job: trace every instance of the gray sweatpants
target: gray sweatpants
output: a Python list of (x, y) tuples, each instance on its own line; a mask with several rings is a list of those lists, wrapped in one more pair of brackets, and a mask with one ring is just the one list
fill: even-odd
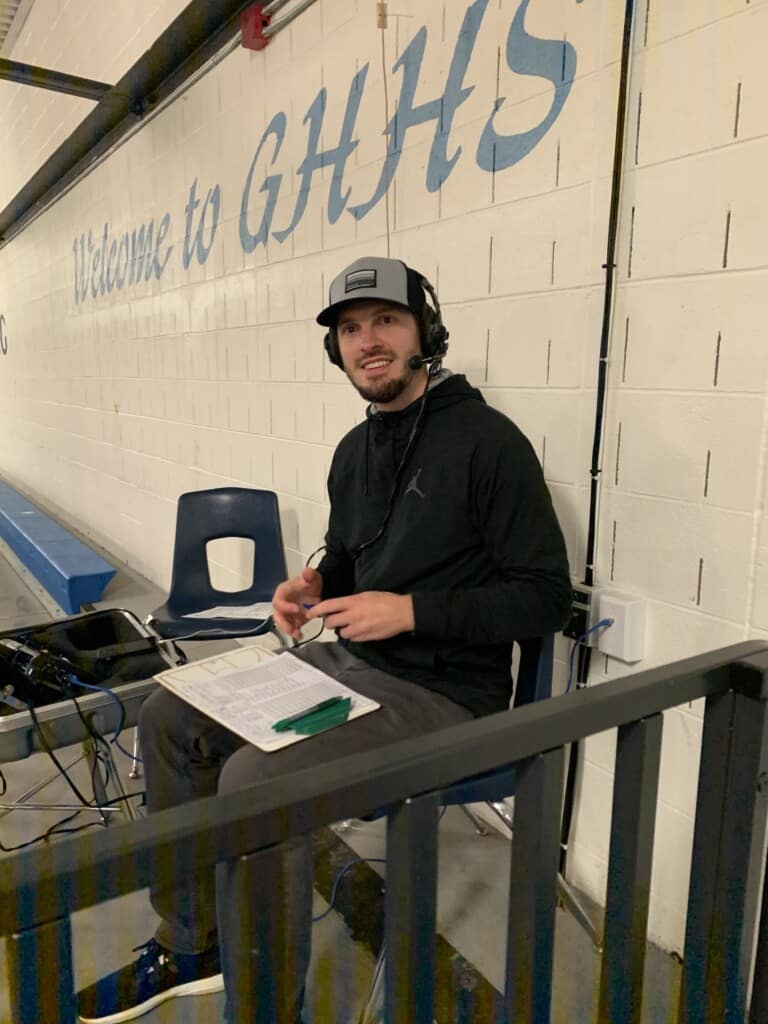
[[(273, 753), (263, 753), (160, 687), (143, 705), (139, 723), (146, 782), (148, 810), (152, 812), (218, 793), (228, 793), (268, 779), (278, 784), (281, 775), (466, 721), (474, 717), (466, 708), (422, 687), (376, 670), (337, 643), (314, 643), (297, 650), (295, 655), (381, 703), (381, 710)], [(250, 1024), (237, 1005), (238, 995), (228, 983), (238, 956), (257, 953), (255, 941), (242, 934), (242, 915), (238, 915), (240, 934), (236, 930), (232, 895), (242, 883), (257, 888), (262, 878), (290, 878), (283, 894), (291, 924), (293, 947), (288, 953), (298, 985), (295, 999), (286, 1010), (286, 1022), (296, 1020), (310, 955), (312, 902), (311, 837), (304, 836), (247, 859), (219, 865), (215, 872), (171, 879), (151, 889), (151, 903), (161, 918), (156, 937), (161, 944), (178, 953), (199, 953), (219, 942), (230, 1020)]]

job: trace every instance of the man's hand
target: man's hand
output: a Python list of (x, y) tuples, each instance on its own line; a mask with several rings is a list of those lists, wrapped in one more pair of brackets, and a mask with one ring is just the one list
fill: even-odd
[(301, 640), (301, 628), (308, 621), (307, 606), (313, 606), (319, 601), (322, 593), (323, 579), (321, 574), (312, 568), (304, 568), (300, 576), (284, 581), (276, 588), (272, 600), (275, 623), (280, 630), (295, 639)]
[(408, 595), (374, 591), (334, 598), (315, 604), (306, 616), (308, 620), (324, 617), (326, 627), (336, 631), (345, 639), (358, 642), (382, 640), (414, 629), (414, 618), (412, 598)]

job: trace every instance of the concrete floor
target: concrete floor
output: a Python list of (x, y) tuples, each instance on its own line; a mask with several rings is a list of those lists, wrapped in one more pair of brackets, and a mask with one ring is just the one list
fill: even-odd
[[(438, 1024), (472, 1021), (487, 1024), (499, 1018), (505, 944), (510, 843), (495, 831), (481, 838), (458, 808), (449, 808), (440, 825), (438, 928)], [(355, 865), (339, 890), (336, 910), (315, 925), (308, 991), (308, 1024), (357, 1024), (368, 995), (380, 936), (383, 864)], [(131, 949), (151, 936), (156, 921), (143, 891), (73, 915), (73, 935), (76, 976), (78, 987), (133, 959)], [(595, 1019), (601, 957), (569, 912), (559, 909), (556, 922), (552, 1022), (578, 1024)], [(378, 859), (385, 856), (384, 821), (372, 823), (354, 822), (351, 831), (326, 831), (316, 838), (316, 915), (323, 911), (339, 866), (355, 856)], [(646, 964), (646, 987), (642, 1020), (648, 1024), (675, 1019), (680, 968), (662, 951), (649, 946)], [(52, 618), (41, 599), (7, 562), (0, 557), (0, 631)], [(221, 1021), (222, 994), (173, 1000), (141, 1019), (148, 1024), (204, 1024)], [(161, 602), (158, 590), (127, 570), (119, 572), (99, 607), (127, 607), (141, 616)], [(8, 847), (38, 834), (63, 815), (61, 811), (16, 811), (0, 818), (0, 841)], [(53, 773), (47, 755), (38, 754), (1, 766), (9, 787), (6, 800), (12, 801), (34, 783)], [(39, 800), (69, 802), (71, 794), (60, 776), (39, 794)], [(0, 964), (0, 1021), (10, 1020), (4, 955)], [(87, 786), (87, 768), (82, 762), (71, 769), (75, 781)], [(79, 754), (79, 747), (60, 749), (59, 758), (67, 764)], [(211, 653), (211, 645), (187, 645), (191, 657)], [(123, 778), (127, 775), (128, 760), (116, 754)], [(126, 780), (131, 792), (141, 790), (141, 780)], [(130, 749), (129, 732), (122, 742)]]

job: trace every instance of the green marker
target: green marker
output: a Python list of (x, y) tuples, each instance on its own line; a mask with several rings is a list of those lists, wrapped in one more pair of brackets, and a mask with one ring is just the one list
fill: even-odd
[(331, 709), (342, 711), (341, 705), (346, 704), (346, 708), (344, 710), (348, 713), (351, 702), (350, 698), (346, 697), (337, 696), (323, 701), (300, 712), (280, 720), (273, 725), (273, 730), (279, 732), (288, 730), (307, 719)]

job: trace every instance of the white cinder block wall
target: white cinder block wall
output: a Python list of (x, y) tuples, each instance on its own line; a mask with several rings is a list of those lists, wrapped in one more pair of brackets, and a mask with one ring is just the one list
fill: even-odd
[[(259, 54), (238, 48), (0, 251), (0, 472), (162, 585), (168, 581), (176, 498), (185, 490), (235, 483), (277, 490), (291, 571), (322, 542), (327, 512), (324, 482), (334, 445), (363, 414), (363, 404), (322, 352), (322, 332), (313, 322), (334, 272), (360, 254), (392, 254), (420, 268), (438, 287), (451, 339), (450, 361), (527, 432), (539, 454), (565, 531), (574, 575), (582, 576), (623, 6), (615, 0), (392, 0), (383, 38), (367, 0), (319, 0)], [(760, 44), (768, 35), (768, 0), (637, 0), (598, 536), (596, 583), (644, 596), (649, 610), (645, 667), (750, 637), (768, 637), (768, 523), (766, 519), (766, 323), (768, 208), (763, 189), (768, 169), (768, 72)], [(682, 948), (701, 708), (667, 714), (651, 911), (651, 934), (670, 949)], [(95, 66), (90, 42), (113, 18), (113, 5), (60, 4), (62, 16), (88, 7), (89, 32), (43, 34), (45, 4), (39, 1), (10, 57), (23, 60), (34, 39), (34, 61), (105, 80), (116, 80), (181, 8), (168, 2), (136, 32), (115, 66)], [(570, 860), (571, 878), (601, 899), (606, 879), (613, 736), (587, 743)], [(55, 140), (47, 96), (0, 83), (4, 206)], [(219, 578), (233, 588), (242, 580), (241, 554), (230, 548), (220, 556)], [(601, 655), (593, 660), (592, 683), (633, 670)], [(87, 108), (73, 100), (55, 120), (69, 131)], [(558, 667), (564, 685), (566, 645)]]

